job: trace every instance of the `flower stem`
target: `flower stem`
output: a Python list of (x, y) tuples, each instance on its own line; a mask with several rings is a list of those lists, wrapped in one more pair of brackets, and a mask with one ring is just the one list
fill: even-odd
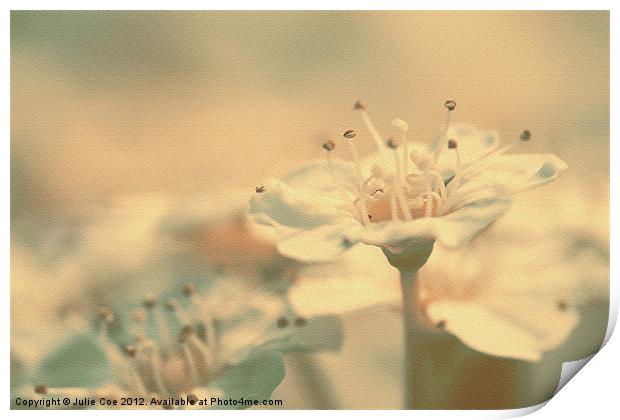
[(428, 360), (425, 347), (425, 339), (427, 335), (425, 327), (425, 317), (421, 310), (419, 303), (419, 285), (417, 271), (406, 271), (400, 270), (401, 286), (403, 325), (405, 354), (404, 387), (404, 409), (422, 408), (425, 393), (429, 390), (425, 389), (424, 379)]
[(293, 352), (290, 359), (294, 364), (300, 375), (303, 379), (304, 390), (310, 398), (314, 405), (313, 409), (339, 409), (340, 407), (336, 394), (329, 379), (317, 360), (310, 354), (303, 352)]

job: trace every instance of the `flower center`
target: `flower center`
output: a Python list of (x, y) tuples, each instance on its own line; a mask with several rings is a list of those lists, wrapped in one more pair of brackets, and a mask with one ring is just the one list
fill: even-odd
[(136, 308), (131, 312), (131, 321), (128, 329), (132, 338), (129, 344), (118, 346), (113, 338), (115, 330), (118, 326), (117, 319), (109, 308), (100, 308), (97, 318), (100, 326), (98, 337), (116, 379), (123, 388), (145, 397), (154, 394), (165, 396), (185, 394), (195, 387), (205, 385), (222, 366), (217, 358), (217, 339), (214, 320), (208, 309), (204, 298), (198, 294), (196, 286), (190, 283), (182, 289), (187, 301), (185, 305), (174, 299), (170, 299), (163, 304), (159, 303), (154, 295), (147, 295), (142, 302), (142, 307)]
[[(390, 220), (401, 220), (408, 221), (423, 217), (439, 217), (451, 212), (459, 200), (458, 189), (463, 176), (472, 164), (491, 157), (503, 154), (519, 141), (528, 141), (531, 137), (530, 130), (525, 130), (518, 139), (502, 147), (495, 145), (473, 162), (468, 163), (467, 167), (463, 167), (457, 140), (448, 138), (452, 116), (457, 104), (449, 99), (444, 105), (447, 110), (445, 123), (439, 136), (429, 147), (427, 151), (415, 150), (408, 141), (409, 126), (405, 121), (398, 119), (392, 121), (392, 126), (400, 132), (399, 136), (384, 141), (369, 118), (365, 104), (359, 101), (355, 103), (354, 109), (359, 110), (366, 125), (378, 149), (378, 159), (369, 176), (365, 175), (355, 142), (357, 134), (354, 130), (345, 130), (343, 137), (349, 145), (351, 155), (355, 166), (356, 182), (352, 206), (352, 211), (357, 219), (364, 225)], [(454, 167), (450, 178), (444, 179), (439, 163), (440, 156), (446, 149), (454, 153)], [(333, 179), (335, 173), (332, 167), (331, 154), (335, 147), (334, 141), (323, 144), (326, 153), (328, 167)], [(344, 193), (349, 201), (350, 194)]]

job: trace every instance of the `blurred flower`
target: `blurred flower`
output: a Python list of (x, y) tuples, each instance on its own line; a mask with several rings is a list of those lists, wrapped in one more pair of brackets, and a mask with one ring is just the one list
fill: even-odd
[(574, 289), (581, 279), (579, 268), (568, 263), (560, 242), (554, 241), (527, 244), (492, 240), (487, 236), (485, 245), (469, 248), (467, 252), (448, 252), (439, 246), (420, 273), (421, 289), (420, 303), (428, 319), (429, 324), (455, 335), (471, 348), (495, 356), (516, 358), (534, 362), (540, 360), (544, 353), (560, 345), (569, 335), (578, 322), (577, 299)]
[[(313, 162), (290, 173), (281, 181), (271, 180), (258, 189), (251, 202), (251, 213), (255, 222), (272, 228), (278, 237), (278, 249), (284, 254), (305, 261), (334, 259), (359, 242), (382, 247), (393, 265), (405, 264), (416, 269), (425, 263), (436, 239), (444, 246), (456, 247), (470, 240), (507, 209), (512, 194), (549, 182), (567, 165), (552, 154), (505, 154), (508, 150), (532, 136), (527, 130), (516, 140), (502, 147), (495, 133), (479, 131), (469, 126), (449, 124), (456, 103), (447, 100), (448, 116), (442, 133), (427, 149), (407, 141), (408, 126), (403, 120), (396, 120), (392, 123), (401, 133), (401, 138), (384, 141), (367, 116), (364, 105), (358, 102), (356, 106), (362, 113), (379, 151), (365, 160), (360, 160), (355, 143), (355, 131), (347, 130), (343, 136), (351, 148), (354, 164), (332, 161), (330, 154), (336, 145), (332, 142), (325, 143), (327, 163)], [(405, 262), (398, 255), (406, 255)]]
[(306, 316), (314, 316), (324, 314), (343, 314), (390, 302), (397, 302), (400, 298), (399, 274), (397, 269), (388, 264), (382, 252), (376, 247), (358, 244), (336, 262), (310, 265), (301, 270), (296, 280), (289, 290), (289, 298), (292, 306), (300, 314)]
[[(426, 264), (420, 271), (420, 304), (428, 328), (452, 333), (473, 349), (496, 356), (538, 361), (544, 353), (558, 347), (570, 335), (577, 323), (579, 306), (608, 300), (609, 276), (609, 251), (604, 238), (598, 238), (596, 231), (589, 232), (586, 225), (605, 222), (580, 217), (580, 223), (569, 216), (570, 209), (558, 220), (558, 213), (548, 203), (557, 205), (562, 197), (579, 209), (588, 196), (581, 194), (577, 184), (572, 184), (572, 190), (518, 198), (516, 207), (508, 212), (502, 223), (485, 232), (466, 249), (454, 250), (438, 245)], [(364, 256), (372, 270), (386, 275), (366, 276), (361, 283), (354, 270), (333, 278), (316, 276), (291, 289), (291, 299), (301, 314), (344, 313), (386, 303), (394, 303), (399, 297), (398, 273), (383, 260), (379, 251), (375, 257)], [(527, 208), (532, 206), (549, 210), (535, 217)], [(358, 245), (349, 253), (359, 255)], [(358, 259), (358, 271), (364, 266)]]
[(186, 398), (195, 400), (214, 397), (240, 399), (267, 399), (285, 375), (281, 351), (309, 351), (338, 348), (342, 341), (340, 324), (332, 317), (303, 318), (295, 315), (281, 297), (249, 288), (241, 279), (224, 278), (219, 284), (201, 293), (194, 284), (183, 287), (183, 299), (169, 298), (160, 303), (151, 295), (146, 296), (142, 306), (122, 313), (107, 307), (99, 308), (93, 321), (83, 320), (63, 345), (46, 356), (29, 377), (34, 387), (18, 389), (16, 395), (44, 394), (53, 396), (86, 397), (95, 396), (145, 398), (147, 407), (151, 399)]

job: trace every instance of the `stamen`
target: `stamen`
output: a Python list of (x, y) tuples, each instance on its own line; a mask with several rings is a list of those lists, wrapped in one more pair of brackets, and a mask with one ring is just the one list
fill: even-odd
[(153, 377), (157, 390), (160, 395), (167, 395), (167, 392), (165, 384), (163, 380), (161, 369), (161, 360), (159, 354), (160, 353), (155, 350), (155, 346), (153, 342), (146, 343), (146, 345), (149, 350), (149, 360), (151, 369), (151, 373)]
[[(215, 352), (209, 351), (209, 347), (199, 340), (195, 334), (191, 334), (187, 339), (186, 346), (190, 346), (197, 355), (194, 359), (199, 378), (201, 370), (206, 376), (210, 370), (217, 370), (218, 366), (218, 361)], [(200, 358), (202, 361), (202, 369), (199, 368)]]
[(288, 318), (282, 317), (278, 319), (276, 324), (278, 328), (284, 328), (288, 326), (289, 324)]
[(360, 111), (363, 119), (375, 142), (376, 147), (381, 151), (385, 149), (385, 145), (383, 140), (381, 136), (376, 129), (370, 119), (366, 110), (366, 104), (359, 100), (354, 103), (354, 109)]
[(144, 299), (143, 305), (149, 312), (150, 316), (152, 316), (157, 333), (157, 337), (160, 343), (160, 350), (162, 351), (162, 355), (167, 355), (172, 347), (172, 343), (173, 341), (171, 332), (168, 323), (163, 318), (159, 310), (155, 307), (157, 302), (154, 294), (150, 293)]
[(185, 343), (190, 337), (194, 335), (196, 331), (194, 327), (191, 325), (184, 325), (179, 333), (177, 338), (180, 343)]
[(333, 141), (329, 140), (327, 142), (323, 143), (322, 147), (328, 152), (330, 152), (334, 150), (335, 148), (335, 144)]
[(193, 284), (189, 284), (183, 287), (184, 294), (189, 297), (191, 302), (198, 311), (200, 315), (202, 323), (203, 323), (206, 329), (206, 345), (210, 353), (209, 360), (215, 361), (217, 358), (217, 340), (215, 328), (215, 323), (211, 313), (203, 300), (199, 299), (196, 293), (197, 287)]
[(154, 308), (156, 304), (156, 299), (154, 293), (150, 293), (145, 296), (143, 303), (144, 308), (149, 310)]
[[(363, 179), (364, 179), (360, 161), (356, 146), (353, 141), (348, 141), (356, 169), (357, 181), (358, 198), (361, 205), (361, 210), (362, 214), (361, 221), (363, 225), (368, 225), (368, 209), (365, 196), (365, 193), (363, 189)], [(356, 135), (355, 130), (346, 130), (343, 134), (344, 139), (352, 140)]]
[[(130, 378), (132, 383), (130, 386), (131, 388), (136, 390), (138, 395), (146, 395), (146, 388), (135, 364), (130, 362), (128, 365), (125, 361), (120, 361), (122, 362), (117, 364), (111, 363), (118, 368), (115, 370), (126, 369)], [(124, 354), (130, 358), (135, 360), (138, 353), (138, 348), (134, 345), (126, 345), (121, 347)]]
[(190, 324), (190, 317), (185, 312), (182, 308), (178, 301), (174, 299), (167, 300), (166, 306), (169, 311), (173, 312), (177, 319), (183, 324)]
[(392, 126), (401, 130), (402, 134), (402, 167), (403, 165), (402, 172), (405, 177), (408, 173), (408, 144), (407, 133), (409, 129), (408, 123), (401, 119), (396, 119), (392, 121)]
[(526, 129), (521, 133), (520, 138), (523, 141), (529, 141), (531, 138), (531, 134), (530, 130)]
[(116, 322), (116, 318), (114, 314), (110, 308), (104, 307), (100, 307), (97, 316), (99, 320), (103, 322), (104, 325), (106, 330), (108, 330), (112, 329)]
[(89, 390), (85, 388), (75, 387), (49, 387), (45, 385), (41, 384), (42, 385), (36, 385), (34, 388), (35, 393), (42, 395), (51, 395), (67, 397), (76, 398), (83, 398), (89, 395)]
[(263, 186), (259, 186), (255, 187), (255, 192), (258, 193), (263, 193), (265, 191), (265, 187)]
[(133, 358), (136, 356), (137, 352), (137, 350), (135, 346), (133, 345), (126, 345), (122, 347), (122, 349), (124, 354), (131, 358)]
[(447, 207), (450, 203), (450, 200), (453, 192), (459, 187), (462, 170), (461, 172), (461, 159), (458, 144), (455, 140), (451, 139), (448, 143), (449, 149), (454, 150), (456, 155), (456, 164), (455, 171), (454, 175), (447, 188), (447, 201), (446, 203)]
[[(429, 191), (423, 195), (423, 200), (425, 208), (425, 217), (432, 217), (433, 215), (434, 205), (436, 201), (439, 204), (441, 203), (441, 197), (437, 193), (433, 191)], [(438, 205), (437, 209), (439, 213), (439, 206)]]
[(184, 356), (188, 366), (188, 370), (190, 375), (190, 384), (192, 388), (198, 384), (198, 380), (199, 378), (195, 362), (192, 355), (190, 350), (186, 344), (182, 342), (182, 348)]
[(434, 151), (434, 159), (436, 163), (439, 156), (444, 147), (447, 140), (447, 136), (449, 129), (452, 117), (452, 113), (456, 107), (456, 102), (452, 100), (448, 100), (443, 104), (448, 109), (444, 125), (440, 139), (436, 149)]
[(393, 189), (390, 195), (390, 212), (391, 220), (395, 221), (396, 220), (398, 219), (398, 211), (397, 206), (398, 208), (397, 202), (396, 193)]
[(194, 394), (191, 394), (191, 393), (187, 395), (187, 399), (190, 404), (193, 405), (198, 401), (198, 397)]
[(131, 311), (131, 317), (134, 321), (132, 324), (131, 331), (136, 339), (140, 339), (145, 336), (144, 323), (146, 319), (146, 314), (143, 308), (136, 308)]
[(409, 155), (410, 159), (416, 166), (418, 170), (422, 171), (426, 171), (430, 169), (432, 165), (432, 158), (429, 154), (416, 150), (412, 150)]
[(402, 173), (402, 169), (400, 160), (400, 156), (397, 149), (399, 145), (392, 139), (388, 139), (388, 147), (392, 149), (394, 153), (395, 164), (395, 168), (396, 172), (394, 178), (394, 187), (396, 194), (397, 202), (399, 206), (404, 219), (408, 221), (412, 220), (412, 216), (409, 207), (408, 207), (402, 183), (403, 177)]
[(194, 284), (186, 284), (183, 288), (183, 292), (187, 297), (191, 297), (196, 293), (197, 289), (196, 285)]

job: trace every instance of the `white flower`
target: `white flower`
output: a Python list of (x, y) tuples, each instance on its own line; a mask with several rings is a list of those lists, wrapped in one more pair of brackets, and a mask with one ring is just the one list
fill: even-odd
[(280, 296), (249, 289), (240, 279), (226, 278), (219, 285), (201, 292), (192, 283), (184, 286), (182, 298), (171, 297), (160, 302), (150, 295), (145, 298), (142, 305), (124, 313), (106, 307), (100, 308), (93, 322), (84, 322), (82, 328), (74, 332), (65, 344), (46, 356), (30, 374), (31, 387), (19, 389), (15, 395), (43, 394), (64, 397), (104, 395), (143, 397), (148, 403), (153, 396), (158, 399), (179, 398), (201, 399), (213, 394), (226, 398), (267, 399), (285, 375), (281, 353), (287, 351), (311, 351), (325, 348), (325, 341), (332, 348), (341, 346), (341, 333), (339, 324), (332, 317), (303, 318), (296, 316)]
[[(507, 209), (512, 194), (549, 182), (566, 166), (563, 161), (551, 154), (506, 154), (510, 148), (531, 138), (527, 129), (518, 139), (502, 147), (495, 132), (483, 131), (461, 124), (450, 125), (450, 117), (455, 104), (447, 101), (448, 119), (442, 134), (427, 148), (407, 141), (407, 124), (398, 119), (394, 124), (401, 132), (401, 137), (384, 142), (370, 122), (361, 103), (356, 105), (362, 112), (379, 150), (376, 154), (362, 160), (357, 153), (355, 132), (348, 130), (342, 135), (351, 148), (353, 163), (337, 161), (331, 157), (335, 144), (326, 142), (327, 162), (312, 162), (293, 171), (282, 180), (271, 180), (259, 188), (252, 199), (250, 208), (252, 220), (259, 224), (271, 227), (278, 239), (278, 248), (283, 254), (305, 261), (333, 260), (358, 242), (382, 247), (389, 258), (406, 253), (417, 270), (428, 257), (436, 240), (447, 247), (456, 247), (470, 240)], [(403, 261), (391, 261), (399, 265)]]
[(487, 243), (460, 252), (448, 251), (440, 247), (436, 249), (426, 265), (420, 270), (420, 305), (428, 318), (429, 324), (453, 334), (471, 348), (495, 356), (516, 358), (534, 362), (540, 360), (544, 353), (558, 347), (569, 335), (578, 322), (576, 287), (583, 278), (579, 268), (567, 262), (564, 244), (558, 241), (535, 243), (514, 241), (507, 243), (486, 238)]

